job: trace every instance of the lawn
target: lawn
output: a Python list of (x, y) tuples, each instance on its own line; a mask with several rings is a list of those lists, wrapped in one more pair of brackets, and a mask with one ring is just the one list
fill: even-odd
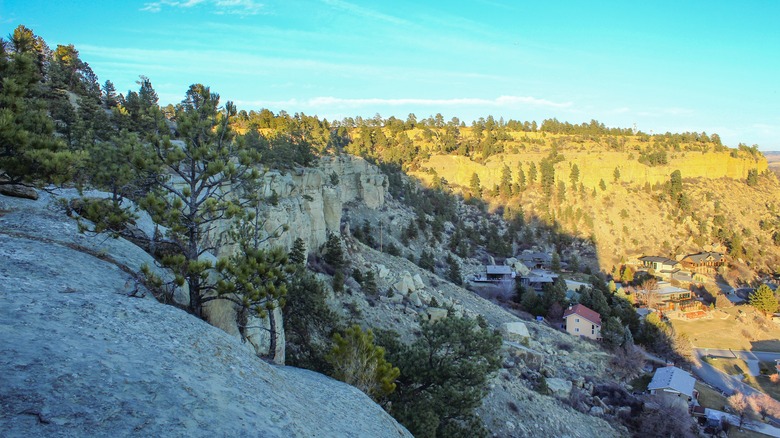
[(731, 375), (742, 375), (748, 371), (748, 366), (744, 360), (735, 358), (713, 357), (704, 357), (704, 361), (726, 374)]
[(716, 390), (698, 381), (695, 384), (695, 390), (699, 392), (698, 400), (700, 405), (706, 408), (708, 408), (722, 411), (724, 406), (727, 405), (726, 397)]
[[(751, 341), (744, 336), (735, 316), (740, 309), (747, 311), (753, 310), (748, 306), (736, 306), (722, 311), (714, 311), (712, 319), (702, 319), (690, 321), (673, 319), (672, 324), (676, 331), (686, 334), (695, 347), (702, 348), (748, 350), (756, 349), (761, 351), (780, 352), (780, 327), (772, 324), (768, 332), (760, 331), (755, 340)], [(753, 345), (758, 343), (760, 346)]]
[(731, 426), (727, 436), (730, 438), (766, 438), (768, 435), (752, 431), (746, 430), (739, 431), (738, 427), (734, 426)]

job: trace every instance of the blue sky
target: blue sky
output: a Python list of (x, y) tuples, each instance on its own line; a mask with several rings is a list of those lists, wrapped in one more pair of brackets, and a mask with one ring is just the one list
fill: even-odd
[(316, 115), (330, 119), (359, 115), (365, 117), (415, 114), (420, 118), (437, 113), (467, 121), (487, 115), (522, 120), (540, 120), (552, 117), (576, 123), (597, 119), (609, 126), (636, 127), (646, 132), (716, 131), (729, 146), (759, 144), (762, 150), (780, 150), (780, 30), (776, 21), (780, 14), (780, 1), (740, 1), (566, 2), (481, 0), (368, 2), (353, 0), (236, 0), (80, 1), (0, 0), (0, 35), (8, 35), (17, 24), (25, 24), (52, 45), (73, 43), (102, 81), (110, 78), (120, 92), (135, 88), (138, 75), (149, 76), (163, 104), (180, 102), (190, 83), (202, 82), (244, 110), (265, 108)]

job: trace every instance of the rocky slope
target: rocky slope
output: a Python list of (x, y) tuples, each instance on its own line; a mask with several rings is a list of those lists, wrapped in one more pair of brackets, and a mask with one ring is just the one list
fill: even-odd
[[(345, 319), (367, 327), (394, 330), (409, 342), (419, 329), (420, 320), (443, 317), (450, 306), (457, 314), (475, 317), (480, 314), (491, 327), (498, 329), (504, 324), (523, 320), (498, 305), (419, 267), (405, 258), (393, 256), (373, 249), (350, 237), (348, 230), (362, 225), (366, 219), (371, 225), (378, 242), (379, 222), (384, 223), (383, 234), (385, 246), (392, 242), (408, 253), (418, 255), (420, 249), (416, 243), (405, 248), (397, 239), (399, 229), (416, 215), (412, 209), (391, 197), (378, 170), (357, 157), (338, 157), (339, 167), (331, 167), (331, 159), (324, 159), (319, 169), (307, 169), (305, 175), (322, 174), (326, 191), (336, 187), (328, 187), (330, 173), (336, 173), (341, 191), (347, 196), (323, 198), (322, 211), (338, 211), (347, 258), (351, 269), (370, 270), (375, 273), (379, 294), (366, 296), (355, 282), (348, 278), (345, 293), (331, 293), (330, 303)], [(609, 357), (596, 345), (573, 338), (547, 326), (533, 321), (526, 321), (532, 334), (527, 346), (511, 342), (504, 343), (504, 369), (493, 378), (490, 391), (478, 413), (494, 436), (509, 437), (527, 436), (614, 437), (627, 435), (628, 431), (614, 421), (620, 406), (603, 407), (593, 396), (594, 384), (612, 380), (607, 366)], [(292, 184), (280, 194), (278, 206), (267, 206), (267, 215), (284, 224), (286, 206), (306, 202), (303, 192), (315, 199), (317, 187), (313, 184), (304, 189), (299, 183), (313, 177), (285, 176)], [(598, 407), (593, 413), (576, 411), (567, 402), (572, 391), (584, 394), (586, 408)], [(290, 226), (286, 242), (299, 237), (310, 243), (320, 238), (308, 236), (308, 227)], [(535, 381), (545, 375), (557, 389), (552, 395), (543, 395), (534, 390)], [(459, 259), (465, 268), (481, 269), (481, 264), (472, 260)], [(352, 183), (344, 186), (345, 181), (360, 181), (359, 185)], [(324, 284), (330, 284), (330, 278), (323, 275)], [(290, 217), (291, 223), (296, 221), (295, 215)], [(440, 257), (443, 249), (437, 248)]]
[(408, 432), (359, 390), (321, 375), (300, 369), (267, 365), (235, 338), (175, 308), (157, 303), (142, 286), (137, 286), (134, 275), (141, 264), (152, 261), (146, 253), (124, 240), (79, 234), (75, 222), (67, 217), (48, 194), (37, 201), (0, 197), (0, 317), (0, 436), (114, 436), (118, 435), (171, 436), (383, 436), (388, 437), (409, 436)]

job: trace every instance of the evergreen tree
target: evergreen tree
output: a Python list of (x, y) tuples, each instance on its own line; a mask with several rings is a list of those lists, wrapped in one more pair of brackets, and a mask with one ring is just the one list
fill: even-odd
[(329, 233), (327, 240), (324, 246), (324, 252), (323, 257), (324, 261), (337, 270), (342, 269), (345, 265), (344, 255), (341, 240), (335, 233)]
[(398, 388), (390, 397), (392, 415), (417, 437), (484, 436), (486, 432), (480, 420), (474, 413), (488, 389), (487, 384), (489, 376), (499, 369), (501, 338), (498, 333), (479, 326), (474, 319), (450, 317), (434, 323), (422, 322), (420, 336), (411, 346), (402, 346), (396, 341), (388, 348), (390, 360), (401, 369), (401, 374), (398, 379)]
[(580, 174), (579, 168), (576, 163), (572, 165), (570, 173), (570, 179), (572, 187), (576, 188), (579, 180)]
[(259, 174), (251, 165), (258, 157), (245, 149), (240, 142), (235, 142), (230, 127), (230, 121), (237, 111), (231, 102), (226, 103), (224, 110), (219, 110), (219, 96), (200, 84), (191, 86), (177, 111), (178, 131), (183, 144), (174, 144), (167, 136), (157, 137), (152, 145), (162, 165), (171, 177), (160, 181), (157, 189), (142, 200), (141, 206), (149, 211), (156, 222), (168, 228), (168, 238), (176, 246), (177, 252), (163, 257), (162, 264), (173, 269), (179, 284), (187, 283), (189, 288), (189, 311), (201, 318), (204, 300), (214, 299), (209, 294), (214, 288), (208, 279), (212, 263), (202, 255), (214, 248), (214, 240), (208, 237), (218, 221), (231, 218), (242, 211), (248, 202), (240, 196), (251, 197)]
[(477, 173), (473, 173), (470, 180), (470, 188), (472, 195), (478, 198), (482, 198), (482, 189), (479, 177)]
[(463, 282), (460, 265), (455, 258), (448, 254), (446, 261), (448, 265), (448, 269), (446, 275), (447, 279), (453, 283), (460, 286)]
[(435, 272), (435, 264), (434, 255), (432, 251), (423, 250), (419, 258), (418, 266), (431, 272)]
[(551, 269), (555, 272), (560, 272), (561, 270), (561, 261), (560, 257), (557, 252), (553, 252), (551, 259)]
[(288, 255), (289, 262), (294, 265), (304, 266), (307, 258), (307, 253), (305, 244), (303, 240), (299, 237), (294, 240), (293, 247)]
[(7, 51), (9, 44), (0, 38), (0, 123), (0, 184), (31, 184), (35, 182), (60, 184), (70, 180), (82, 155), (68, 150), (66, 143), (54, 135), (55, 127), (53, 121), (49, 115), (42, 85), (45, 63), (45, 43), (24, 26), (18, 26), (11, 37), (11, 53)]
[(778, 301), (771, 289), (767, 285), (763, 284), (749, 295), (749, 304), (765, 314), (771, 314), (777, 311), (779, 306)]
[(331, 338), (331, 333), (341, 325), (338, 315), (327, 305), (327, 293), (324, 285), (300, 265), (295, 274), (288, 277), (286, 303), (282, 309), (286, 343), (287, 364), (322, 372), (328, 367), (325, 358), (327, 350), (324, 343)]
[[(599, 187), (600, 187), (602, 191), (606, 191), (606, 184), (602, 178), (599, 183)], [(594, 190), (594, 195), (595, 193), (595, 188)]]
[(528, 180), (529, 185), (532, 185), (536, 183), (537, 175), (537, 168), (535, 163), (531, 161), (529, 168)]
[(510, 168), (505, 164), (502, 169), (502, 174), (499, 187), (499, 192), (502, 198), (506, 199), (512, 196), (512, 176)]
[(525, 191), (527, 184), (525, 172), (523, 170), (522, 166), (519, 166), (518, 169), (517, 184), (520, 192)]
[(621, 175), (618, 167), (617, 166), (614, 170), (613, 175), (614, 182), (617, 183), (619, 180)]

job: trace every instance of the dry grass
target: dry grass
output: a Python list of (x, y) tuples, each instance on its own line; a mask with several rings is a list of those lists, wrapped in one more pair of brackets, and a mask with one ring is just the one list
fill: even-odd
[(775, 325), (771, 325), (767, 332), (760, 330), (755, 333), (755, 338), (751, 341), (744, 336), (740, 329), (740, 323), (735, 319), (739, 310), (747, 310), (752, 308), (745, 306), (736, 306), (725, 310), (719, 314), (728, 315), (724, 320), (717, 316), (709, 320), (697, 320), (693, 321), (673, 320), (672, 323), (675, 329), (687, 335), (694, 345), (699, 348), (746, 350), (751, 350), (755, 349), (763, 351), (780, 352), (780, 328)]
[(699, 393), (698, 401), (700, 405), (706, 408), (714, 409), (722, 411), (724, 406), (727, 405), (726, 397), (716, 390), (698, 381), (695, 383), (695, 388)]
[(754, 431), (744, 430), (740, 431), (736, 426), (732, 426), (729, 431), (728, 436), (730, 438), (765, 438), (768, 436)]
[(707, 357), (703, 360), (722, 372), (729, 375), (744, 375), (748, 370), (748, 366), (744, 360), (735, 358)]

